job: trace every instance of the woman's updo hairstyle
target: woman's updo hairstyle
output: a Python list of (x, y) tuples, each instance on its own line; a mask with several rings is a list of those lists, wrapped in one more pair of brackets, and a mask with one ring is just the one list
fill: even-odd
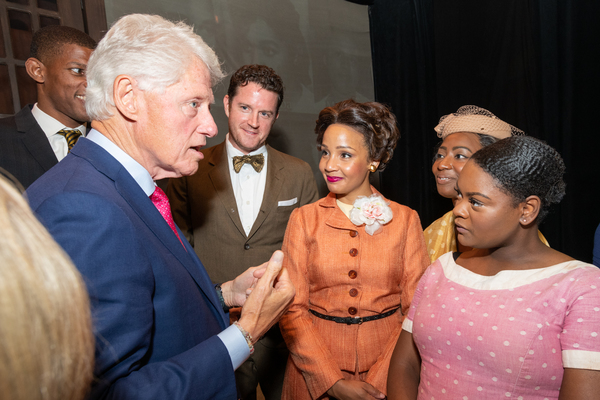
[(495, 180), (501, 190), (513, 198), (515, 207), (529, 196), (534, 195), (539, 197), (541, 201), (541, 207), (537, 219), (537, 224), (541, 223), (548, 213), (550, 206), (559, 203), (565, 194), (566, 185), (563, 179), (565, 171), (565, 165), (559, 153), (553, 148), (542, 141), (528, 136), (513, 136), (499, 141), (481, 149), (474, 154), (471, 159)]
[(345, 125), (357, 131), (363, 135), (365, 145), (369, 152), (369, 161), (379, 161), (378, 170), (383, 171), (393, 155), (400, 134), (396, 124), (396, 118), (386, 105), (374, 102), (359, 103), (349, 98), (321, 111), (316, 122), (315, 132), (317, 136), (317, 143), (321, 146), (325, 131), (330, 125), (335, 124)]

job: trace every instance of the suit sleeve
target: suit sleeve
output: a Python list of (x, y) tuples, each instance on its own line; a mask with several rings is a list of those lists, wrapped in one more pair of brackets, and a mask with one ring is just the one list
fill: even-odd
[[(401, 309), (403, 318), (405, 317), (410, 307), (411, 301), (419, 281), (421, 277), (427, 268), (430, 262), (427, 252), (423, 233), (418, 215), (414, 210), (410, 210), (407, 221), (406, 230), (406, 239), (403, 258), (399, 262), (401, 294)], [(395, 333), (390, 337), (377, 361), (370, 369), (365, 380), (379, 390), (386, 394), (387, 392), (387, 378), (389, 366), (392, 354), (402, 329), (400, 325)]]
[(71, 192), (50, 197), (35, 210), (54, 238), (70, 256), (84, 277), (90, 294), (96, 341), (96, 355), (95, 380), (89, 399), (236, 399), (233, 369), (229, 355), (223, 343), (217, 336), (213, 336), (184, 352), (162, 362), (147, 363), (151, 356), (153, 327), (153, 294), (154, 280), (152, 264), (141, 235), (135, 231), (134, 226), (122, 209), (100, 196), (85, 193)]
[(185, 237), (193, 248), (194, 244), (190, 205), (188, 198), (188, 180), (186, 176), (178, 178), (173, 178), (169, 179), (166, 193), (169, 200), (174, 221), (183, 233)]
[(285, 255), (284, 263), (296, 288), (296, 294), (293, 303), (288, 311), (280, 320), (280, 327), (294, 363), (303, 375), (311, 395), (315, 399), (320, 398), (330, 387), (343, 377), (342, 373), (329, 350), (323, 342), (318, 332), (313, 328), (313, 324), (308, 312), (309, 296), (309, 283), (308, 272), (309, 254), (305, 227), (301, 213), (302, 209), (295, 209), (291, 216), (285, 236), (282, 249)]
[(299, 204), (299, 207), (309, 204), (314, 202), (320, 198), (317, 187), (312, 170), (308, 164), (304, 163), (302, 171), (302, 192)]

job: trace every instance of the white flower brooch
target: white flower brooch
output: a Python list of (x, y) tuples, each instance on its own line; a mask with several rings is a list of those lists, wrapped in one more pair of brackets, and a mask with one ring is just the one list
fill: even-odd
[(359, 226), (366, 224), (365, 230), (368, 234), (373, 235), (384, 225), (391, 221), (393, 217), (392, 210), (381, 196), (376, 194), (374, 194), (368, 197), (361, 196), (356, 199), (351, 210), (350, 215), (351, 222), (356, 225)]

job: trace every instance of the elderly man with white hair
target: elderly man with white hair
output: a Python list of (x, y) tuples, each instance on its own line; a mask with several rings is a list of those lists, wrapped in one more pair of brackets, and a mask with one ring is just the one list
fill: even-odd
[[(54, 237), (70, 256), (86, 281), (90, 295), (96, 334), (96, 379), (89, 398), (158, 399), (236, 399), (234, 371), (253, 351), (253, 345), (279, 318), (290, 304), (295, 292), (286, 271), (281, 269), (282, 253), (276, 251), (267, 265), (251, 268), (235, 279), (214, 288), (198, 257), (173, 222), (167, 197), (153, 182), (159, 179), (192, 174), (196, 171), (207, 138), (217, 134), (217, 128), (210, 113), (210, 105), (213, 101), (212, 86), (223, 77), (216, 54), (184, 23), (174, 24), (160, 17), (136, 14), (123, 17), (108, 32), (89, 61), (86, 109), (92, 121), (93, 130), (76, 144), (69, 155), (27, 190), (31, 206)], [(242, 316), (236, 324), (228, 327), (228, 317), (223, 310), (230, 306), (243, 306)]]

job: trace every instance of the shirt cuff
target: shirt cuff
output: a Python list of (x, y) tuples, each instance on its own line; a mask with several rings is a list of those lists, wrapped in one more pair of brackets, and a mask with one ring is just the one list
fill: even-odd
[(600, 357), (598, 356), (598, 352), (591, 351), (577, 350), (563, 350), (562, 353), (563, 367), (568, 368), (581, 369), (596, 370), (600, 370)]
[(229, 354), (233, 366), (234, 372), (250, 355), (250, 350), (247, 342), (242, 332), (234, 325), (232, 325), (217, 335), (224, 344)]

